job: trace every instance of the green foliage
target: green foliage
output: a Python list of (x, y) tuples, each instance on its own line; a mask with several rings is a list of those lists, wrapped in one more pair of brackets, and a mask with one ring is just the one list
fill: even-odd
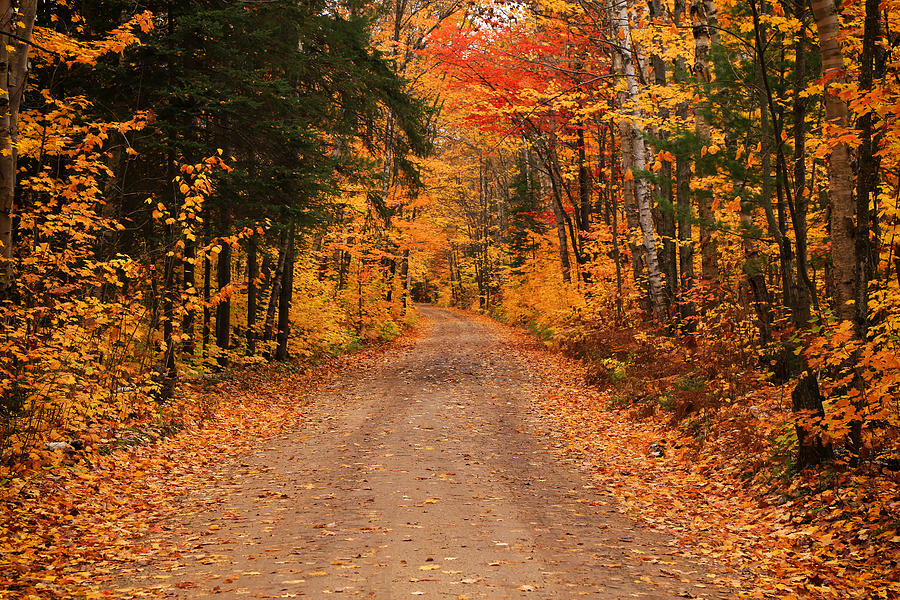
[(703, 377), (695, 374), (689, 374), (681, 377), (675, 384), (676, 390), (685, 391), (700, 392), (706, 390), (709, 384), (707, 380)]
[(509, 215), (506, 236), (509, 247), (509, 259), (511, 267), (515, 268), (522, 267), (534, 251), (534, 236), (543, 234), (547, 229), (547, 225), (536, 217), (536, 213), (542, 209), (542, 202), (540, 185), (535, 174), (535, 166), (528, 164), (527, 160), (523, 155), (518, 162), (518, 169), (511, 182), (508, 209)]
[(608, 358), (600, 361), (600, 362), (607, 370), (607, 376), (610, 382), (610, 383), (617, 384), (624, 380), (627, 376), (627, 371), (628, 361), (620, 361), (614, 358)]

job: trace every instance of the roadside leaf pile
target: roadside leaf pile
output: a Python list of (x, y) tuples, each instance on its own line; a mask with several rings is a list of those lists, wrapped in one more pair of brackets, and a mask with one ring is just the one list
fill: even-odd
[(741, 400), (754, 407), (754, 422), (741, 425), (739, 409), (710, 419), (709, 443), (698, 444), (694, 435), (651, 418), (637, 419), (633, 409), (615, 407), (616, 387), (595, 388), (583, 385), (589, 371), (584, 363), (544, 349), (528, 335), (502, 330), (517, 346), (527, 364), (551, 382), (540, 403), (547, 434), (553, 437), (562, 451), (578, 453), (594, 467), (598, 488), (619, 500), (629, 516), (676, 535), (683, 554), (711, 558), (735, 568), (736, 574), (723, 580), (747, 598), (804, 598), (843, 599), (896, 598), (900, 592), (900, 535), (895, 517), (900, 509), (900, 475), (875, 468), (826, 472), (807, 472), (787, 482), (774, 476), (769, 466), (756, 455), (754, 439), (790, 427), (790, 406), (773, 387), (749, 395)]

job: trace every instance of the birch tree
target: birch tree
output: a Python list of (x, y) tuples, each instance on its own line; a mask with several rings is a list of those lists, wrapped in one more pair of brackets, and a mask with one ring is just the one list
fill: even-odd
[[(643, 113), (638, 100), (638, 82), (632, 57), (633, 53), (630, 31), (629, 11), (627, 2), (619, 2), (614, 9), (618, 36), (621, 40), (620, 46), (622, 75), (626, 83), (628, 100), (631, 105), (632, 128), (634, 133), (632, 151), (632, 163), (638, 175), (646, 170), (648, 151), (642, 124)], [(663, 317), (666, 310), (652, 214), (652, 188), (644, 177), (635, 177), (635, 198), (637, 206), (642, 245), (647, 271), (648, 289), (654, 315), (659, 318)]]
[[(832, 148), (828, 157), (829, 195), (831, 207), (830, 219), (831, 255), (833, 267), (835, 313), (842, 320), (853, 320), (855, 315), (853, 303), (856, 260), (855, 261), (853, 181), (853, 172), (850, 162), (850, 154), (848, 144), (840, 141)], [(848, 109), (846, 101), (841, 98), (833, 83), (841, 78), (844, 68), (843, 54), (837, 36), (840, 30), (833, 0), (812, 0), (811, 5), (818, 33), (821, 52), (823, 73), (827, 79), (824, 100), (826, 118), (829, 127), (841, 130), (846, 129), (848, 124)]]

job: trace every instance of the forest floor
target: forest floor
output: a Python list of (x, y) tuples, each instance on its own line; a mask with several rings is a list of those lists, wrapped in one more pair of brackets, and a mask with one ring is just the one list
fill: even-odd
[(542, 384), (489, 325), (453, 311), (424, 308), (430, 328), (416, 343), (387, 354), (374, 369), (334, 379), (308, 409), (304, 425), (290, 434), (275, 438), (236, 461), (217, 466), (210, 486), (180, 500), (178, 527), (164, 539), (186, 550), (176, 557), (151, 565), (118, 584), (120, 594), (180, 597), (323, 597), (335, 593), (366, 598), (402, 598), (418, 595), (439, 598), (717, 598), (729, 595), (712, 584), (710, 568), (676, 555), (673, 539), (623, 517), (613, 497), (600, 493), (583, 464), (560, 455), (546, 437), (533, 435), (544, 426), (533, 401)]
[[(850, 545), (845, 553), (820, 538), (829, 531), (811, 523), (801, 504), (768, 501), (729, 478), (723, 458), (685, 453), (660, 426), (636, 422), (610, 407), (606, 391), (585, 385), (580, 363), (548, 351), (523, 332), (457, 311), (423, 307), (424, 325), (386, 348), (368, 350), (299, 375), (291, 372), (246, 374), (212, 386), (217, 402), (206, 420), (156, 442), (55, 466), (0, 491), (0, 598), (325, 598), (335, 594), (366, 598), (633, 598), (895, 598), (893, 558)], [(649, 451), (658, 440), (662, 456)]]
[(157, 442), (54, 468), (4, 494), (0, 536), (0, 598), (70, 598), (329, 597), (333, 593), (366, 598), (434, 597), (439, 598), (723, 598), (731, 595), (726, 569), (684, 556), (674, 537), (632, 520), (591, 474), (591, 464), (569, 448), (537, 401), (547, 384), (525, 361), (519, 339), (508, 328), (458, 312), (425, 307), (426, 326), (402, 343), (346, 359), (340, 367), (298, 378), (221, 385), (221, 411), (203, 425)]

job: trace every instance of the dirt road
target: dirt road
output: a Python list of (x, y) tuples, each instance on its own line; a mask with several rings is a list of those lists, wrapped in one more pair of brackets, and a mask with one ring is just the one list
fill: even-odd
[(709, 569), (672, 555), (672, 539), (637, 526), (619, 513), (614, 500), (595, 491), (596, 482), (550, 448), (547, 438), (533, 433), (539, 423), (530, 402), (540, 385), (490, 327), (452, 311), (426, 308), (422, 311), (432, 323), (426, 336), (395, 355), (379, 369), (328, 384), (322, 397), (313, 402), (308, 428), (270, 442), (238, 463), (223, 465), (200, 513), (184, 515), (183, 533), (177, 542), (190, 549), (176, 562), (148, 567), (135, 584), (164, 597), (274, 598), (346, 596), (383, 599), (428, 598), (720, 598), (726, 595), (706, 582)]

